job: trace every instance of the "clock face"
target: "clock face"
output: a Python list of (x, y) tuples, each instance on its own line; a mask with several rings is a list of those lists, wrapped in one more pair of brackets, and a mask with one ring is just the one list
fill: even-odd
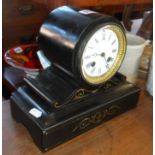
[(84, 48), (83, 53), (81, 59), (81, 68), (82, 74), (84, 78), (88, 83), (95, 84), (99, 84), (104, 82), (113, 76), (120, 66), (121, 63), (124, 57), (125, 52), (126, 48), (126, 41), (125, 36), (123, 32), (119, 26), (115, 25), (110, 25), (106, 26), (103, 26), (96, 30), (91, 36), (88, 40)]

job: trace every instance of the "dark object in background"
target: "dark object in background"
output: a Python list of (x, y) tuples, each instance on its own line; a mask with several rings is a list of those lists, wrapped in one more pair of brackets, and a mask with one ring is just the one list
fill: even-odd
[(11, 93), (15, 91), (19, 86), (23, 84), (23, 82), (22, 84), (24, 78), (26, 75), (24, 71), (13, 67), (6, 67), (3, 69), (2, 84), (2, 95), (5, 99), (9, 99), (11, 95)]
[(20, 37), (20, 40), (21, 44), (29, 44), (33, 42), (34, 42), (35, 38), (35, 36), (31, 36), (33, 35), (29, 36), (24, 36)]
[(146, 16), (144, 13), (144, 16), (142, 24), (138, 32), (137, 31), (137, 35), (141, 36), (142, 37), (147, 40), (153, 40), (153, 10), (151, 10), (151, 11), (146, 13)]
[(34, 7), (33, 5), (25, 5), (21, 6), (18, 8), (19, 12), (22, 16), (28, 15), (32, 13), (33, 13)]
[[(142, 24), (137, 33), (137, 35), (138, 35), (147, 40), (152, 40), (153, 38), (153, 10), (149, 11), (147, 11), (141, 12), (143, 13), (142, 16), (138, 17), (144, 19), (142, 20)], [(131, 20), (135, 18), (132, 17), (135, 16), (136, 13), (134, 11), (136, 6), (134, 5), (126, 5), (124, 8), (122, 16), (122, 20), (125, 27), (127, 31), (131, 31), (131, 27), (133, 23)]]
[(132, 5), (126, 5), (124, 8), (122, 16), (122, 20), (125, 27), (127, 31), (131, 31), (132, 22), (131, 19), (131, 14), (132, 16), (134, 6)]

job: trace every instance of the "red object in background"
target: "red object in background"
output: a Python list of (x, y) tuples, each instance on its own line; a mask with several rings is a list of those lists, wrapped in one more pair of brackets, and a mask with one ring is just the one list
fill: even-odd
[(24, 69), (22, 70), (29, 69), (27, 70), (31, 69), (36, 71), (42, 69), (42, 67), (39, 60), (37, 54), (37, 50), (38, 52), (39, 48), (37, 44), (30, 44), (26, 45), (22, 45), (14, 47), (5, 52), (4, 58), (7, 63), (12, 66), (17, 68)]

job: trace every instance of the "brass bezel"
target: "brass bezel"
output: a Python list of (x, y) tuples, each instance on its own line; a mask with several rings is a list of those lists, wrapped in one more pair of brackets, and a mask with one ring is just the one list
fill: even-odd
[(119, 44), (119, 50), (115, 61), (111, 68), (104, 74), (98, 77), (92, 77), (86, 74), (86, 73), (82, 67), (83, 66), (82, 61), (81, 59), (81, 71), (85, 81), (91, 84), (96, 85), (106, 82), (109, 79), (116, 73), (120, 66), (124, 58), (126, 50), (126, 39), (125, 32), (121, 29), (119, 25), (115, 24), (117, 25), (107, 25), (103, 27), (106, 28), (110, 29), (115, 32), (118, 38)]

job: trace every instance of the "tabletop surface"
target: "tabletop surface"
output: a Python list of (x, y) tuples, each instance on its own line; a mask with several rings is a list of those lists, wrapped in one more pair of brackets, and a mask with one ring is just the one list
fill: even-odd
[(152, 139), (153, 135), (152, 130), (153, 126), (152, 121), (153, 121), (152, 98), (144, 91), (143, 87), (142, 90), (139, 101), (138, 106), (134, 109), (131, 110), (104, 123), (93, 129), (92, 129), (85, 133), (45, 153), (43, 153), (37, 148), (25, 127), (21, 124), (14, 121), (10, 113), (10, 102), (8, 101), (3, 102), (2, 107), (2, 116), (3, 114), (2, 123), (2, 147), (3, 155), (152, 155)]

